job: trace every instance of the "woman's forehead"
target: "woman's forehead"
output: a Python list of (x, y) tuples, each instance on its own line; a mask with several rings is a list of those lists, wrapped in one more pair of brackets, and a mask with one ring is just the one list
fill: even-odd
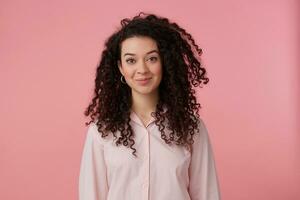
[(158, 48), (156, 42), (156, 41), (149, 37), (132, 37), (124, 40), (121, 45), (121, 51), (123, 56), (128, 55), (144, 55), (156, 52), (158, 53)]

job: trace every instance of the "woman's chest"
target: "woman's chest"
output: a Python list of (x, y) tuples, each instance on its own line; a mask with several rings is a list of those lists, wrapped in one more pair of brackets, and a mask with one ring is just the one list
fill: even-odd
[[(104, 154), (107, 167), (110, 171), (116, 171), (120, 170), (131, 171), (133, 170), (138, 171), (142, 168), (148, 167), (153, 169), (158, 169), (162, 171), (179, 170), (186, 170), (189, 166), (191, 155), (189, 151), (182, 146), (179, 146), (175, 144), (170, 145), (165, 143), (156, 127), (154, 127), (147, 129), (135, 129), (135, 135), (134, 139), (135, 143), (131, 148), (123, 145), (116, 145), (114, 140), (107, 143), (104, 147)], [(137, 158), (132, 154), (133, 150), (134, 147)]]

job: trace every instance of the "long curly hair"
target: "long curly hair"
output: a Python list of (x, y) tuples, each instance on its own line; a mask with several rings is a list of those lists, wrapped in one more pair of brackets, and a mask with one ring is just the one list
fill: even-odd
[[(110, 134), (113, 134), (117, 146), (121, 144), (132, 149), (132, 153), (136, 158), (136, 150), (134, 147), (134, 133), (130, 124), (130, 110), (132, 105), (131, 92), (131, 88), (127, 85), (120, 82), (121, 73), (118, 68), (117, 62), (121, 60), (121, 43), (128, 38), (139, 36), (144, 36), (152, 38), (156, 41), (162, 63), (163, 76), (159, 86), (159, 99), (156, 107), (156, 111), (151, 114), (155, 119), (155, 123), (158, 127), (161, 133), (161, 137), (167, 145), (172, 143), (190, 148), (194, 141), (193, 136), (197, 128), (197, 123), (199, 116), (198, 110), (202, 107), (196, 100), (194, 87), (198, 86), (202, 88), (201, 84), (206, 84), (210, 81), (206, 76), (206, 70), (201, 66), (200, 59), (202, 52), (190, 34), (176, 23), (157, 15), (141, 12), (131, 19), (127, 18), (121, 20), (121, 27), (110, 36), (105, 42), (105, 47), (102, 53), (100, 62), (97, 67), (96, 72), (94, 95), (84, 114), (91, 117), (91, 121), (85, 123), (88, 125), (92, 122), (96, 123), (102, 138)], [(169, 130), (166, 134), (165, 127)]]

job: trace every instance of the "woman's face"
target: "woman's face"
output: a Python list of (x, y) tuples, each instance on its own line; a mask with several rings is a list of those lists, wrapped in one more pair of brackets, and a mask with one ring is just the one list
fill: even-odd
[(127, 84), (131, 87), (132, 91), (137, 93), (144, 94), (152, 94), (158, 91), (158, 87), (161, 81), (162, 77), (162, 66), (158, 48), (155, 40), (151, 38), (147, 37), (131, 37), (133, 38), (128, 38), (122, 42), (121, 47), (121, 62), (122, 63), (118, 62), (118, 66), (121, 73), (124, 77)]

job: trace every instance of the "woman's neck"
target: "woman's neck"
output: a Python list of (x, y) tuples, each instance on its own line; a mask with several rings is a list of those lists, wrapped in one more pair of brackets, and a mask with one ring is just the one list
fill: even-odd
[(150, 117), (151, 113), (151, 112), (155, 112), (159, 97), (158, 91), (156, 92), (151, 93), (153, 94), (148, 94), (146, 95), (134, 92), (132, 92), (132, 110), (140, 116), (145, 117)]

